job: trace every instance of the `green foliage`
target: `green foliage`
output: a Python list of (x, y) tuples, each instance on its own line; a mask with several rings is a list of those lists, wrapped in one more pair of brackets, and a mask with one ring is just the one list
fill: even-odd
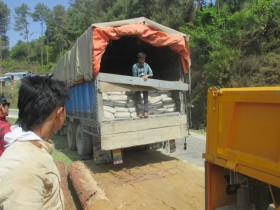
[(44, 57), (44, 40), (43, 36), (44, 32), (44, 22), (46, 25), (46, 22), (50, 14), (50, 11), (48, 7), (42, 3), (37, 3), (39, 4), (36, 4), (34, 13), (31, 14), (33, 21), (38, 22), (40, 22), (41, 30), (40, 47), (41, 61), (41, 65), (43, 65)]
[(55, 26), (55, 35), (54, 37), (55, 41), (59, 48), (60, 56), (64, 55), (63, 54), (63, 50), (64, 50), (68, 47), (70, 42), (69, 41), (67, 34), (67, 29), (68, 25), (67, 19), (68, 17), (65, 9), (64, 6), (60, 5), (58, 5), (54, 7), (54, 13), (53, 11)]
[(16, 7), (15, 10), (16, 15), (15, 18), (15, 24), (14, 29), (15, 31), (19, 31), (21, 32), (20, 35), (22, 35), (28, 42), (29, 31), (28, 27), (29, 23), (27, 20), (27, 19), (30, 14), (30, 9), (27, 4), (25, 4), (23, 3), (20, 7)]
[(11, 104), (10, 108), (17, 108), (18, 92), (18, 87), (17, 87), (20, 82), (18, 81), (14, 81), (13, 84), (9, 85), (6, 86), (1, 89), (3, 94), (11, 94), (10, 98), (8, 100)]
[(2, 59), (7, 59), (9, 55), (10, 52), (8, 48), (4, 48), (6, 49), (2, 49), (2, 54), (0, 53), (2, 55)]
[(209, 6), (196, 12), (196, 16), (195, 20), (180, 28), (181, 31), (191, 35), (190, 44), (192, 63), (192, 97), (189, 104), (193, 104), (192, 115), (193, 127), (197, 129), (206, 122), (206, 94), (208, 86), (233, 87), (262, 86), (272, 86), (279, 85), (280, 81), (279, 59), (280, 45), (279, 39), (280, 31), (279, 25), (280, 19), (280, 2), (272, 0), (261, 0), (257, 1), (240, 1), (238, 5), (234, 5), (233, 2), (224, 3), (218, 2), (220, 7), (216, 8)]
[(153, 4), (152, 0), (140, 0), (132, 1), (134, 0), (129, 0), (128, 3), (128, 8), (126, 17), (127, 16), (128, 16), (132, 18), (139, 17), (143, 16), (147, 18), (151, 18), (152, 13), (151, 11), (151, 7)]
[[(8, 40), (9, 40), (7, 36), (7, 32), (10, 20), (10, 10), (7, 6), (7, 4), (3, 3), (4, 2), (0, 1), (0, 50), (1, 50), (1, 52), (4, 45), (6, 49), (8, 46)], [(0, 56), (2, 55), (0, 51), (0, 55)], [(1, 59), (3, 57), (0, 57)]]
[(37, 22), (41, 22), (40, 23), (42, 27), (43, 24), (47, 19), (50, 11), (48, 7), (45, 4), (41, 3), (37, 3), (35, 7), (35, 11), (32, 13), (31, 14), (33, 21)]
[(27, 50), (28, 46), (27, 43), (22, 42), (18, 42), (12, 49), (10, 52), (10, 57), (15, 60), (20, 61), (26, 60), (27, 56)]
[(54, 160), (58, 160), (62, 161), (65, 165), (66, 167), (70, 165), (73, 161), (76, 161), (81, 159), (76, 151), (72, 151), (69, 149), (67, 140), (66, 136), (62, 136), (56, 135), (54, 134), (51, 138), (55, 145), (55, 149), (52, 155), (54, 159)]
[(68, 32), (72, 35), (74, 39), (76, 39), (93, 23), (95, 14), (93, 11), (93, 9), (96, 5), (95, 1), (89, 0), (74, 0), (76, 1), (72, 1), (71, 6), (68, 10), (68, 14), (69, 18), (68, 20), (69, 24)]
[(7, 121), (12, 125), (15, 125), (15, 123), (17, 119), (9, 117), (7, 117)]
[(50, 62), (49, 61), (48, 65), (45, 65), (38, 68), (38, 72), (42, 74), (47, 74), (51, 73), (51, 69), (57, 64)]

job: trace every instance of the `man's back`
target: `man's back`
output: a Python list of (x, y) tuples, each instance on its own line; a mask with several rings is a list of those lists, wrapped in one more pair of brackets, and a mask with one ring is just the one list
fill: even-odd
[(17, 142), (17, 141), (10, 145), (0, 159), (0, 184), (1, 188), (0, 195), (0, 201), (2, 209), (15, 209), (20, 206), (23, 209), (63, 209), (63, 201), (64, 199), (61, 191), (59, 185), (60, 176), (51, 155), (53, 148), (51, 144), (43, 141)]

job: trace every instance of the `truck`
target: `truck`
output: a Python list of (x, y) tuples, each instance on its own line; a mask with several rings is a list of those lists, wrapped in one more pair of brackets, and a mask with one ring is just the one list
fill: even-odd
[(208, 89), (207, 102), (207, 119), (206, 152), (202, 155), (205, 159), (205, 210), (232, 210), (239, 209), (253, 210), (280, 209), (280, 102), (280, 87), (257, 87), (235, 88), (221, 88), (212, 86)]
[[(64, 54), (52, 70), (53, 79), (64, 81), (69, 87), (71, 96), (66, 105), (66, 117), (65, 122), (58, 134), (67, 135), (68, 146), (72, 150), (76, 150), (83, 159), (93, 158), (95, 164), (110, 162), (117, 164), (122, 163), (122, 157), (123, 149), (131, 147), (139, 149), (154, 149), (162, 147), (173, 153), (176, 149), (175, 139), (188, 137), (188, 121), (186, 109), (186, 93), (189, 87), (184, 76), (190, 73), (190, 57), (188, 45), (189, 36), (143, 17), (138, 18), (118, 21), (92, 24), (77, 40), (72, 49)], [(132, 77), (132, 65), (137, 62), (137, 55), (141, 51), (147, 55), (146, 61), (153, 70), (154, 76), (146, 81), (139, 77)], [(149, 91), (149, 117), (144, 119), (138, 118), (135, 109), (134, 91)]]

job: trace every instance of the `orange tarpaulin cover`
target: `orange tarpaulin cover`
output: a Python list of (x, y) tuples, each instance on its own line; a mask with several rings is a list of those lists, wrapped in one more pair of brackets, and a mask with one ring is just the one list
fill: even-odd
[(185, 73), (187, 74), (190, 63), (190, 56), (189, 52), (188, 45), (183, 35), (169, 35), (161, 31), (152, 28), (142, 23), (139, 24), (134, 24), (124, 25), (116, 27), (109, 27), (99, 28), (93, 27), (93, 54), (92, 52), (93, 60), (92, 58), (93, 63), (92, 68), (93, 66), (93, 76), (97, 75), (100, 69), (101, 59), (110, 40), (119, 40), (122, 36), (135, 35), (140, 39), (147, 43), (151, 44), (151, 45), (159, 47), (164, 46), (168, 46), (174, 51), (180, 54), (181, 58), (181, 62)]

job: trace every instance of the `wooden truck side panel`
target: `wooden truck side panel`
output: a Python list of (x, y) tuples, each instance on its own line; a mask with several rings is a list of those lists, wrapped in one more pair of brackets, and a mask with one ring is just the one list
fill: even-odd
[(155, 118), (151, 118), (151, 116), (149, 120), (136, 120), (132, 121), (117, 122), (109, 124), (102, 124), (101, 129), (101, 148), (105, 150), (110, 150), (118, 148), (122, 148), (141, 145), (149, 144), (158, 142), (167, 141), (173, 139), (183, 138), (187, 136), (187, 119), (185, 115), (176, 115), (174, 116), (166, 116)]

